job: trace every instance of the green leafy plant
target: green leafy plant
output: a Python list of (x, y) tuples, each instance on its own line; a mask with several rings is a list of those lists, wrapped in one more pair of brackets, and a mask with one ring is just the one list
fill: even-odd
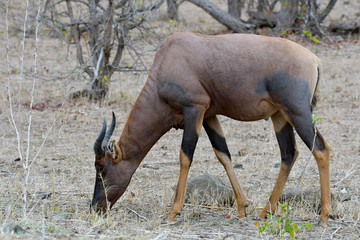
[(103, 76), (103, 78), (101, 80), (101, 82), (107, 82), (108, 80), (107, 75)]
[(312, 114), (312, 123), (314, 124), (318, 123), (323, 120), (323, 118), (315, 114)]
[(56, 227), (52, 225), (48, 227), (47, 230), (49, 233), (54, 233), (56, 231)]
[(303, 33), (304, 36), (308, 38), (312, 41), (316, 43), (320, 42), (319, 41), (317, 37), (313, 36), (311, 32), (308, 30), (304, 30)]
[(298, 224), (292, 223), (291, 219), (288, 218), (288, 211), (292, 210), (293, 209), (285, 204), (280, 204), (280, 209), (279, 213), (277, 217), (273, 217), (271, 214), (267, 214), (267, 219), (269, 219), (269, 221), (262, 223), (258, 221), (255, 222), (255, 225), (258, 229), (259, 233), (267, 232), (269, 234), (273, 235), (284, 236), (287, 232), (293, 240), (294, 237), (295, 238), (296, 233), (300, 230), (306, 228), (312, 229), (312, 224)]

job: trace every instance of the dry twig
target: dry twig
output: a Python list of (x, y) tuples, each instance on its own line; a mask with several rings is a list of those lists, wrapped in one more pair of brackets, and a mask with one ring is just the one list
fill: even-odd
[(184, 203), (184, 206), (197, 207), (201, 208), (205, 208), (215, 210), (233, 210), (233, 208), (217, 207), (203, 205), (199, 205)]
[(140, 218), (145, 220), (148, 221), (150, 220), (144, 216), (141, 215), (135, 211), (127, 207), (126, 206), (127, 209), (136, 215)]

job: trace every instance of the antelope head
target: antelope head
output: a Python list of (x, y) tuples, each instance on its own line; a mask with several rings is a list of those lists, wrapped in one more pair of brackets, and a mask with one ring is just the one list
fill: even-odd
[(121, 151), (119, 145), (114, 140), (110, 141), (109, 140), (114, 130), (116, 123), (115, 113), (113, 112), (111, 125), (106, 132), (106, 120), (104, 119), (101, 131), (94, 144), (95, 159), (96, 179), (93, 197), (91, 207), (96, 209), (96, 211), (106, 213), (121, 196), (125, 191), (130, 181), (132, 174), (129, 174), (127, 165), (127, 161), (121, 161)]

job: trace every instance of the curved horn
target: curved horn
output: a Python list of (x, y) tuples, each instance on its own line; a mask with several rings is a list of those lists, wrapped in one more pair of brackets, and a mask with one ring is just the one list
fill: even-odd
[(115, 128), (116, 122), (116, 118), (114, 112), (112, 112), (112, 122), (109, 128), (106, 133), (105, 137), (103, 138), (102, 145), (103, 148), (106, 147), (109, 140)]
[(106, 131), (106, 121), (104, 117), (103, 124), (101, 131), (99, 135), (95, 141), (94, 146), (94, 150), (95, 154), (97, 157), (104, 156), (105, 154), (105, 152), (103, 148), (102, 149), (102, 144)]

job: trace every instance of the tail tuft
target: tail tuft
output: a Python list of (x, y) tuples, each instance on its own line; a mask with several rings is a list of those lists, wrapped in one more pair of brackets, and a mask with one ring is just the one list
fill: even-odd
[(314, 111), (312, 110), (316, 107), (317, 101), (317, 96), (314, 94), (311, 104), (311, 111)]
[(318, 85), (320, 78), (320, 73), (319, 66), (317, 66), (317, 70), (318, 74), (317, 81), (314, 93), (313, 98), (311, 102), (311, 111), (313, 111), (313, 110), (316, 106), (318, 99), (318, 97), (316, 95)]

